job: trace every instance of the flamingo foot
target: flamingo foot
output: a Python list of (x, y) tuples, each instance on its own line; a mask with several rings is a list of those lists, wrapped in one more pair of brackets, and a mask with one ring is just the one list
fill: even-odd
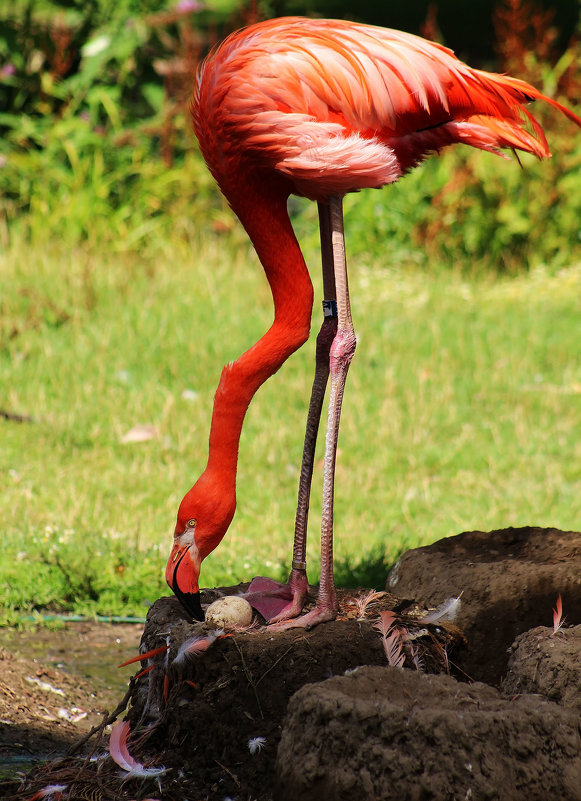
[(288, 583), (282, 583), (266, 577), (257, 577), (253, 579), (247, 591), (243, 596), (269, 623), (274, 622), (285, 621), (289, 618), (298, 616), (302, 610), (308, 591), (308, 583), (305, 571), (292, 570)]
[(310, 611), (300, 616), (293, 619), (288, 619), (273, 623), (269, 626), (269, 630), (282, 631), (294, 628), (305, 628), (305, 630), (310, 630), (320, 623), (331, 621), (336, 619), (337, 609), (330, 606), (319, 605), (319, 602), (316, 607)]

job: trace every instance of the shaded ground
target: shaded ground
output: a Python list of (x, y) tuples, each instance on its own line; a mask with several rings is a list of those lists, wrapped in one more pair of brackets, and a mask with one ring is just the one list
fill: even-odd
[(79, 737), (101, 721), (104, 710), (113, 710), (125, 692), (129, 670), (119, 671), (116, 666), (137, 651), (142, 631), (142, 625), (125, 625), (86, 623), (67, 623), (64, 628), (19, 631), (0, 629), (0, 798), (4, 798), (2, 781), (53, 756), (61, 756), (78, 741)]
[[(387, 594), (363, 607), (364, 591), (342, 593), (340, 619), (309, 631), (274, 632), (260, 628), (219, 639), (200, 655), (176, 659), (180, 647), (187, 639), (205, 632), (200, 624), (191, 624), (175, 598), (160, 599), (149, 611), (141, 652), (171, 646), (136, 667), (135, 673), (151, 668), (132, 682), (128, 720), (131, 724), (130, 753), (144, 764), (167, 769), (158, 777), (132, 778), (105, 756), (89, 763), (75, 756), (32, 771), (24, 789), (13, 797), (27, 800), (46, 785), (62, 785), (62, 799), (160, 799), (164, 801), (279, 801), (283, 798), (389, 799), (394, 784), (385, 778), (391, 764), (404, 765), (417, 745), (409, 770), (398, 770), (398, 797), (442, 799), (474, 797), (528, 800), (556, 796), (562, 801), (581, 801), (581, 732), (577, 721), (581, 688), (577, 677), (581, 643), (577, 630), (538, 628), (523, 654), (528, 661), (558, 656), (557, 676), (571, 676), (571, 685), (546, 694), (564, 704), (540, 700), (544, 684), (520, 677), (499, 693), (521, 610), (522, 630), (549, 620), (558, 594), (562, 592), (567, 624), (578, 624), (581, 599), (581, 533), (529, 528), (487, 533), (470, 532), (409, 554), (398, 567), (396, 588), (410, 587), (421, 577), (432, 607), (439, 603), (435, 583), (445, 598), (462, 590), (464, 605), (457, 620), (465, 634), (449, 624), (423, 621), (424, 605)], [(382, 609), (393, 609), (405, 636), (405, 668), (422, 667), (422, 673), (389, 668), (379, 632), (373, 627)], [(108, 742), (102, 733), (91, 738), (89, 749), (99, 757)], [(492, 610), (485, 640), (477, 634), (488, 609)], [(477, 667), (482, 685), (471, 685), (470, 667)], [(491, 575), (477, 578), (475, 567), (484, 565)], [(510, 672), (515, 676), (517, 647), (512, 650)], [(547, 645), (547, 657), (536, 652), (538, 643)], [(127, 648), (115, 661), (131, 656), (134, 648)], [(209, 591), (204, 600), (211, 601), (216, 593)], [(547, 545), (542, 557), (539, 543)], [(488, 583), (495, 591), (486, 595)]]

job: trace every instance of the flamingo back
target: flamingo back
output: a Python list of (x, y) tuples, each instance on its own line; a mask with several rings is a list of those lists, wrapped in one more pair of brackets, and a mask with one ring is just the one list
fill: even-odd
[(581, 119), (522, 80), (472, 69), (456, 58), (451, 50), (411, 34), (345, 21), (281, 18), (259, 23), (232, 34), (211, 53), (199, 69), (192, 108), (195, 130), (207, 163), (226, 194), (230, 174), (244, 168), (287, 176), (294, 192), (316, 200), (368, 187), (378, 187), (396, 180), (430, 154), (458, 141), (496, 153), (502, 148), (519, 149), (544, 158), (550, 154), (543, 130), (524, 105), (534, 99), (546, 100), (580, 125)]

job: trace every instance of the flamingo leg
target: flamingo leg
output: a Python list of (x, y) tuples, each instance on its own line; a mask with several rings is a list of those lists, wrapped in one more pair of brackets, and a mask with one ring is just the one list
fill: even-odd
[(300, 476), (293, 553), (293, 570), (289, 583), (293, 583), (293, 572), (302, 570), (306, 577), (306, 548), (308, 516), (315, 450), (323, 403), (330, 370), (330, 350), (337, 331), (336, 293), (331, 235), (330, 205), (318, 203), (321, 238), (322, 266), (324, 293), (325, 301), (323, 302), (324, 318), (316, 341), (316, 362), (306, 427)]
[(308, 593), (308, 582), (306, 568), (306, 550), (308, 517), (315, 450), (323, 404), (330, 371), (330, 350), (337, 331), (337, 308), (332, 244), (330, 205), (325, 203), (318, 203), (320, 229), (324, 299), (323, 305), (324, 317), (316, 342), (316, 361), (306, 426), (299, 483), (291, 573), (287, 584), (260, 577), (252, 582), (245, 596), (271, 623), (279, 622), (300, 615)]
[[(333, 575), (333, 518), (334, 482), (338, 434), (343, 396), (348, 369), (356, 348), (356, 341), (351, 314), (345, 253), (342, 205), (342, 196), (332, 196), (329, 201), (329, 217), (330, 223), (328, 235), (332, 251), (334, 279), (336, 289), (338, 320), (337, 330), (330, 348), (329, 369), (331, 380), (324, 466), (321, 540), (321, 577), (317, 604), (313, 610), (297, 618), (278, 624), (277, 628), (305, 627), (310, 628), (319, 623), (336, 618), (338, 606)], [(324, 230), (322, 225), (321, 234), (323, 239)]]

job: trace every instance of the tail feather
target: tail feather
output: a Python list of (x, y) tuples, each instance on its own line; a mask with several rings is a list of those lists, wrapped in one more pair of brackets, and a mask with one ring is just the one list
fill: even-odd
[(467, 121), (478, 127), (488, 128), (490, 137), (499, 139), (497, 147), (509, 147), (532, 153), (540, 158), (550, 157), (549, 147), (542, 127), (528, 107), (531, 102), (538, 101), (546, 102), (581, 128), (581, 118), (565, 106), (542, 92), (525, 81), (505, 75), (498, 75), (474, 71), (488, 86), (495, 94), (502, 96), (504, 107), (489, 115), (473, 114)]
[(544, 101), (565, 115), (570, 120), (581, 127), (581, 118), (568, 108), (554, 99), (544, 94), (535, 87), (523, 80), (505, 75), (495, 76), (503, 85), (512, 91), (513, 96), (519, 104), (529, 103), (538, 100)]
[(531, 153), (539, 158), (546, 158), (550, 156), (549, 147), (544, 132), (538, 123), (534, 120), (533, 132), (517, 125), (512, 121), (484, 115), (473, 115), (460, 122), (452, 123), (457, 135), (457, 141), (485, 150), (498, 153), (502, 147)]

